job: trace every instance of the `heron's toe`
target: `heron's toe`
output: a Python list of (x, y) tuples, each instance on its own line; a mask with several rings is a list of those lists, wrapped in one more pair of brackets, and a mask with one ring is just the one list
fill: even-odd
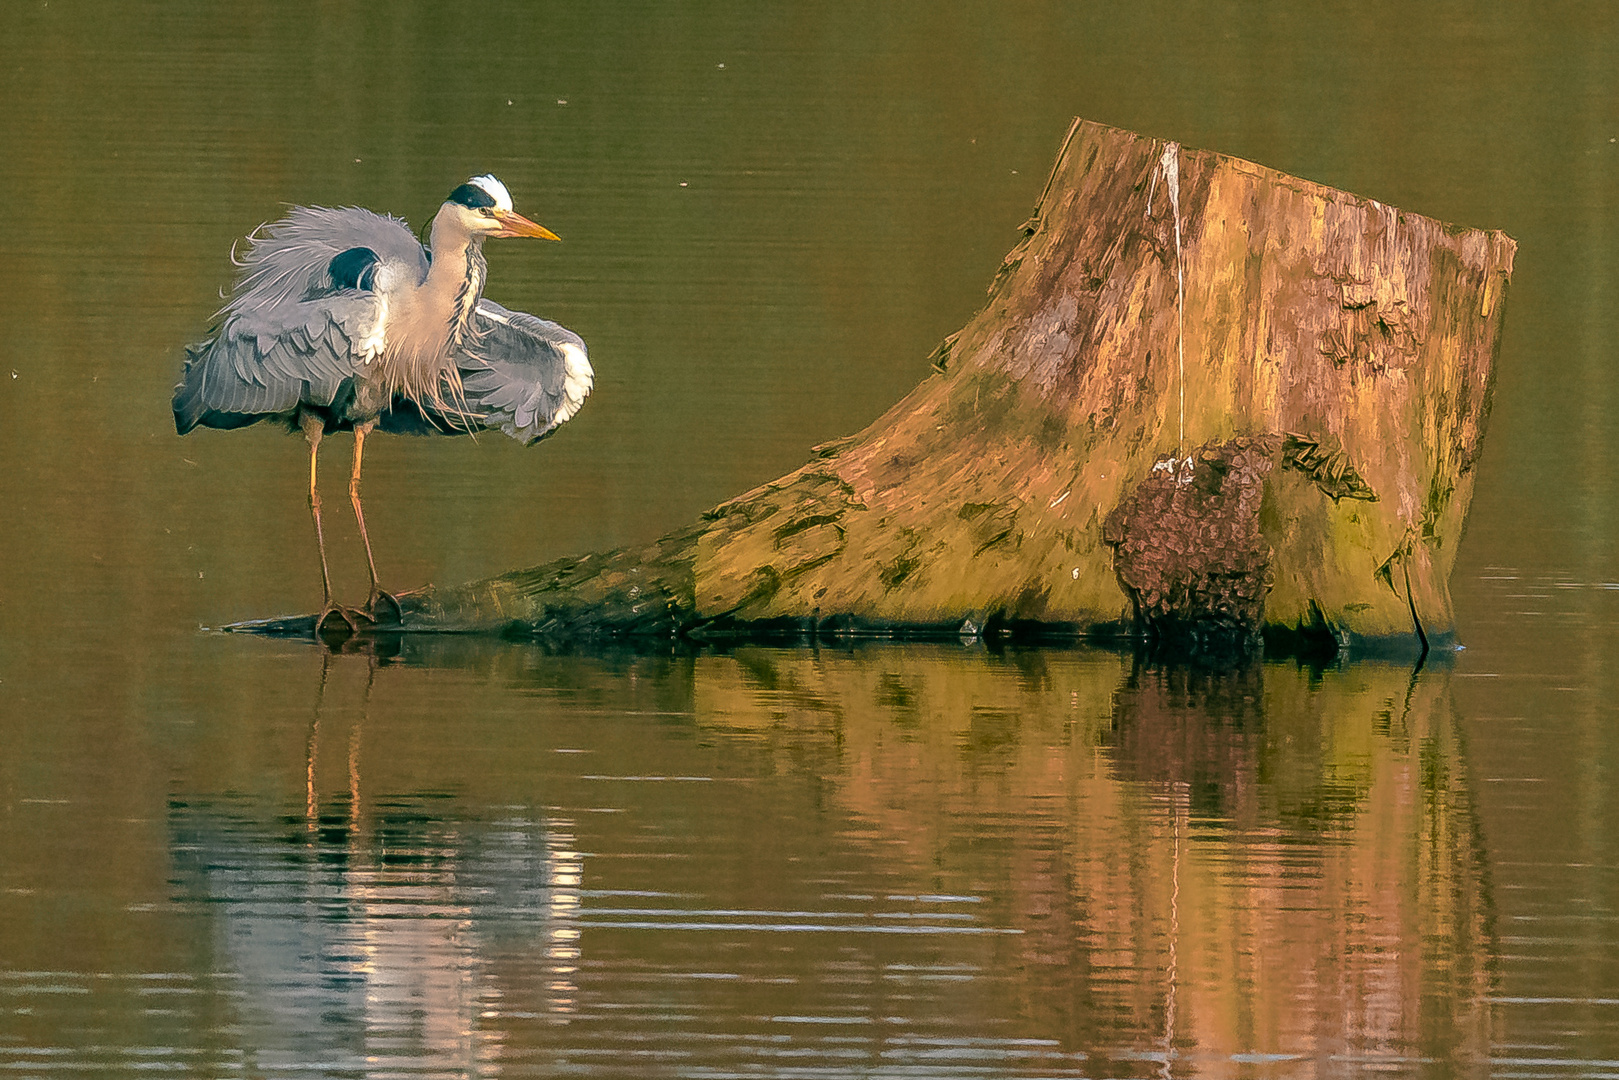
[(368, 604), (370, 618), (376, 626), (397, 626), (402, 624), (403, 620), (402, 608), (397, 598), (388, 592), (377, 590), (372, 596)]
[(360, 612), (334, 604), (328, 604), (317, 617), (315, 621), (315, 634), (324, 640), (345, 639), (359, 632), (360, 624), (356, 616), (369, 620)]

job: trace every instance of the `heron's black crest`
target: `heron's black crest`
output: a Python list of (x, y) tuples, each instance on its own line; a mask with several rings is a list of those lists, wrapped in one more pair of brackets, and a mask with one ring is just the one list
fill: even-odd
[(376, 268), (380, 260), (375, 251), (368, 247), (354, 247), (341, 252), (330, 260), (328, 271), (335, 289), (357, 289), (374, 290)]
[(495, 198), (483, 187), (470, 183), (464, 183), (455, 189), (446, 200), (473, 209), (491, 208), (497, 205)]

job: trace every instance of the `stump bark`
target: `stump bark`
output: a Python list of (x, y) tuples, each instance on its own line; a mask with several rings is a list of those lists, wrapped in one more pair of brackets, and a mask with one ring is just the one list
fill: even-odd
[[(1084, 634), (1214, 611), (1206, 606), (1142, 608), (1138, 572), (1193, 578), (1223, 543), (1248, 576), (1242, 618), (1258, 627), (1343, 643), (1441, 641), (1455, 631), (1448, 584), (1480, 454), (1515, 244), (1502, 232), (1459, 228), (1233, 158), (1076, 119), (1033, 214), (993, 280), (985, 308), (936, 349), (928, 377), (865, 431), (816, 448), (807, 465), (708, 511), (699, 521), (646, 547), (564, 560), (467, 585), (402, 595), (407, 629), (492, 630), (553, 636), (979, 633), (1021, 628)], [(1196, 469), (1239, 450), (1245, 464), (1229, 498), (1196, 487)], [(1160, 462), (1159, 480), (1193, 485), (1190, 497), (1141, 489)], [(1270, 553), (1256, 580), (1252, 554)]]

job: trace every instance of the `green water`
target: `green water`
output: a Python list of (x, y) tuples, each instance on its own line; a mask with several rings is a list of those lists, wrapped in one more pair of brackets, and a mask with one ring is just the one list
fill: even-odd
[[(221, 1075), (1020, 1076), (1619, 1073), (1619, 759), (1611, 663), (1619, 620), (1614, 467), (1619, 201), (1619, 17), (1606, 5), (1197, 4), (144, 6), (28, 0), (0, 9), (0, 1073)], [(422, 224), (455, 183), (492, 170), (563, 245), (491, 244), (490, 297), (568, 324), (590, 343), (596, 394), (559, 436), (529, 450), (503, 439), (375, 440), (366, 454), (367, 517), (387, 584), (447, 583), (650, 538), (803, 461), (810, 446), (861, 429), (923, 376), (932, 347), (976, 310), (1074, 115), (1242, 157), (1448, 221), (1507, 230), (1519, 243), (1491, 425), (1454, 587), (1464, 653), (1430, 669), (1273, 665), (1223, 676), (1145, 666), (1112, 654), (941, 649), (575, 657), (475, 642), (416, 643), (392, 658), (220, 637), (198, 627), (313, 608), (319, 596), (300, 441), (266, 428), (174, 436), (168, 404), (184, 343), (201, 338), (230, 278), (230, 244), (289, 203), (360, 204)], [(351, 525), (329, 514), (339, 591), (362, 593), (365, 567)], [(324, 462), (334, 505), (348, 466), (341, 445)]]

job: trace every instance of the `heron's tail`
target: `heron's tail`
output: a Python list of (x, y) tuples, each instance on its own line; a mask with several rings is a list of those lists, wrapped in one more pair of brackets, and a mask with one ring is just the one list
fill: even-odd
[(176, 432), (183, 436), (198, 426), (207, 410), (203, 402), (202, 383), (205, 356), (210, 342), (204, 342), (185, 347), (187, 357), (179, 384), (175, 387), (173, 399), (173, 412)]
[(186, 346), (186, 360), (179, 384), (175, 387), (172, 404), (175, 425), (178, 435), (185, 435), (198, 426), (226, 429), (247, 426), (264, 418), (260, 413), (224, 411), (210, 406), (205, 393), (210, 365), (210, 355), (216, 343), (216, 339)]

